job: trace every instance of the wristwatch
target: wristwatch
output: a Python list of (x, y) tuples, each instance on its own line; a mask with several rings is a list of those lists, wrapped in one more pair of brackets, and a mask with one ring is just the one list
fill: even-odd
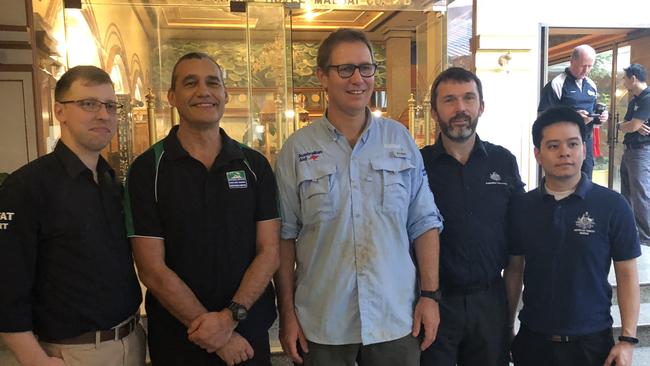
[(246, 319), (248, 314), (248, 311), (245, 306), (242, 305), (233, 301), (231, 301), (227, 308), (232, 312), (232, 316), (233, 320), (237, 322), (242, 321)]
[(427, 291), (421, 290), (420, 293), (420, 297), (424, 297), (432, 299), (437, 302), (439, 303), (442, 297), (442, 295), (440, 291), (440, 289), (438, 289), (434, 291)]
[(618, 339), (620, 341), (629, 343), (633, 345), (635, 345), (639, 343), (639, 339), (634, 337), (628, 336), (619, 336)]

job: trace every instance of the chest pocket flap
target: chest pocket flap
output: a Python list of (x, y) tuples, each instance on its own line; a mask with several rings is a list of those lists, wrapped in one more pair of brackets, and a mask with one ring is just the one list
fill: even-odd
[(408, 155), (404, 154), (403, 156), (387, 158), (379, 158), (370, 160), (372, 169), (382, 177), (383, 185), (380, 189), (382, 190), (382, 200), (381, 207), (384, 212), (405, 212), (410, 200), (409, 188), (410, 176), (409, 171), (415, 167), (410, 160)]
[(393, 173), (398, 173), (408, 169), (411, 169), (415, 167), (411, 162), (408, 155), (402, 157), (382, 158), (372, 159), (371, 164), (372, 168), (377, 171), (383, 171)]
[(303, 223), (309, 224), (325, 220), (332, 218), (335, 210), (334, 195), (330, 193), (334, 189), (335, 181), (336, 165), (332, 163), (319, 162), (310, 164), (302, 164), (297, 171), (297, 177), (299, 184), (300, 194), (302, 203), (301, 207), (303, 218)]

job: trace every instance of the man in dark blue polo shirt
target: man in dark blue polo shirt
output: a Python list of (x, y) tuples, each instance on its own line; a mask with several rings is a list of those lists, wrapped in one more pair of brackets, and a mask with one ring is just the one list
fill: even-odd
[[(447, 227), (440, 235), (440, 286), (442, 294), (440, 301), (440, 324), (437, 338), (433, 345), (422, 353), (421, 365), (482, 365), (508, 365), (508, 342), (512, 335), (515, 308), (520, 294), (520, 286), (513, 287), (517, 293), (509, 293), (511, 301), (508, 301), (501, 272), (508, 265), (507, 226), (507, 212), (510, 199), (514, 194), (523, 194), (523, 187), (515, 158), (507, 149), (481, 140), (476, 133), (476, 127), (484, 106), (481, 82), (473, 73), (461, 68), (450, 68), (439, 75), (431, 89), (432, 113), (442, 132), (435, 145), (427, 146), (421, 150), (430, 186)], [(521, 272), (506, 269), (506, 281), (513, 282), (509, 274)]]
[(274, 177), (268, 161), (259, 153), (232, 140), (219, 125), (228, 97), (220, 67), (212, 58), (202, 53), (189, 53), (179, 59), (173, 70), (168, 101), (179, 110), (180, 126), (172, 128), (166, 138), (138, 157), (131, 167), (127, 184), (130, 206), (127, 211), (132, 221), (128, 228), (141, 281), (148, 287), (146, 306), (148, 316), (150, 353), (153, 365), (230, 365), (242, 363), (251, 366), (270, 366), (268, 331), (276, 316), (273, 289), (268, 283), (279, 265), (279, 225)]
[[(540, 187), (514, 199), (511, 210), (510, 239), (513, 262), (525, 262), (524, 279), (523, 308), (518, 316), (522, 324), (511, 348), (515, 366), (570, 366), (611, 365), (613, 361), (618, 366), (631, 364), (639, 311), (639, 290), (636, 259), (641, 253), (630, 207), (621, 195), (591, 182), (580, 170), (585, 152), (584, 140), (585, 128), (581, 115), (571, 108), (562, 106), (552, 108), (540, 115), (533, 125), (534, 155), (544, 170), (545, 176)], [(617, 291), (622, 323), (621, 336), (615, 346), (612, 334), (612, 318), (610, 314), (612, 290), (607, 278), (613, 259), (617, 282)]]
[(621, 192), (631, 205), (634, 212), (641, 245), (650, 245), (650, 127), (649, 123), (650, 117), (650, 89), (647, 84), (647, 71), (642, 65), (632, 64), (625, 70), (624, 85), (631, 95), (624, 121), (619, 125), (620, 129), (626, 133), (623, 142), (626, 147), (621, 163)]
[[(571, 55), (570, 66), (552, 80), (542, 89), (538, 110), (538, 114), (553, 106), (562, 105), (570, 107), (577, 111), (581, 116), (586, 127), (586, 157), (581, 170), (591, 179), (594, 164), (593, 155), (593, 114), (597, 99), (597, 86), (588, 76), (593, 66), (596, 56), (595, 50), (587, 44), (575, 47)], [(598, 118), (600, 122), (606, 121), (609, 113), (605, 110)]]

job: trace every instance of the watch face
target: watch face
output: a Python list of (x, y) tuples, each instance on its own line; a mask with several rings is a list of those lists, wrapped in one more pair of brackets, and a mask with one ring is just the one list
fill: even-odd
[(247, 316), (247, 312), (245, 308), (241, 307), (235, 310), (235, 313), (234, 313), (237, 320), (245, 320)]
[(236, 321), (241, 321), (246, 319), (247, 315), (247, 309), (243, 306), (239, 304), (232, 302), (227, 308), (231, 310), (233, 318)]

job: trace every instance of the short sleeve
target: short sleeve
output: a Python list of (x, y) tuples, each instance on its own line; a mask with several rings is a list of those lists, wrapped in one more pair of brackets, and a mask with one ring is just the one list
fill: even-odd
[(646, 94), (643, 99), (638, 102), (637, 104), (637, 108), (633, 113), (632, 119), (638, 119), (642, 121), (648, 121), (650, 118), (650, 94)]
[(262, 221), (279, 218), (276, 180), (273, 172), (267, 159), (262, 155), (256, 152), (255, 153), (256, 164), (254, 165), (257, 184), (255, 218), (256, 221)]
[(617, 201), (618, 212), (612, 215), (612, 221), (610, 225), (609, 232), (611, 247), (611, 256), (614, 261), (621, 261), (635, 258), (641, 255), (639, 240), (634, 217), (631, 207), (623, 197), (617, 194)]
[(125, 186), (125, 200), (124, 204), (127, 233), (128, 237), (149, 237), (164, 238), (161, 220), (157, 210), (156, 193), (156, 169), (153, 152), (149, 151), (137, 158), (130, 167)]
[(522, 225), (521, 218), (525, 217), (523, 210), (521, 210), (523, 198), (523, 194), (517, 194), (509, 201), (507, 230), (508, 238), (508, 250), (510, 255), (524, 255), (524, 242), (522, 232)]
[(548, 82), (544, 87), (541, 92), (539, 105), (538, 106), (537, 113), (541, 113), (554, 106), (559, 103), (559, 99), (555, 93), (552, 87), (552, 82)]

